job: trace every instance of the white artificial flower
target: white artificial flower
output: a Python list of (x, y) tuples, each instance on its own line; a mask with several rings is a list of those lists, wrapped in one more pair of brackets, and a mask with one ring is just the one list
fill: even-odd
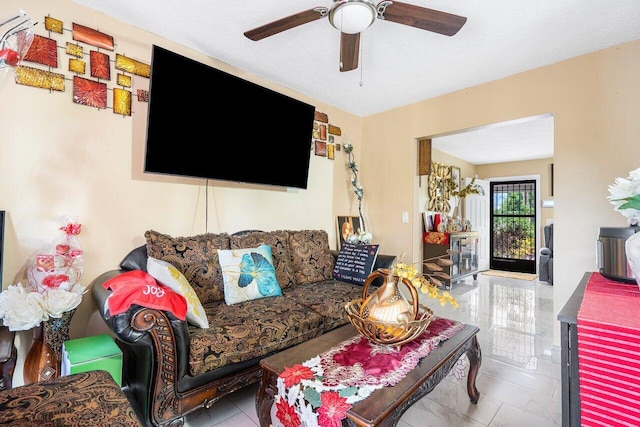
[(635, 225), (640, 224), (640, 210), (638, 208), (640, 200), (640, 168), (630, 172), (628, 178), (616, 178), (614, 184), (609, 186), (610, 196), (607, 197), (613, 205), (615, 210), (619, 212), (627, 218), (629, 225)]
[(359, 238), (362, 243), (363, 244), (367, 244), (371, 243), (372, 239), (372, 234), (368, 232), (362, 232), (359, 237)]
[(28, 330), (37, 326), (43, 321), (48, 320), (49, 316), (44, 306), (44, 298), (40, 293), (27, 291), (20, 282), (16, 285), (10, 286), (0, 294), (0, 315), (3, 319), (3, 324), (8, 327), (10, 331)]
[(43, 293), (44, 306), (50, 317), (55, 318), (59, 318), (66, 312), (74, 309), (79, 306), (82, 300), (82, 295), (74, 292), (70, 292), (62, 289), (50, 289)]

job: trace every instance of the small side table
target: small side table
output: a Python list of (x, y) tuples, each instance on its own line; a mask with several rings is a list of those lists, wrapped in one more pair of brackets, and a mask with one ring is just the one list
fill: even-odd
[(0, 378), (0, 391), (12, 388), (12, 379), (15, 367), (17, 356), (16, 348), (14, 344), (15, 332), (9, 331), (8, 327), (0, 324), (0, 365), (2, 368), (2, 375)]

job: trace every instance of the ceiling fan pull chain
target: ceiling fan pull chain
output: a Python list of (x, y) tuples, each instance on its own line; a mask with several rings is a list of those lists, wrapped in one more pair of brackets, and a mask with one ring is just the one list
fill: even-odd
[(363, 59), (363, 53), (362, 55), (363, 50), (362, 45), (363, 36), (361, 33), (360, 40), (360, 51), (359, 55), (360, 59), (360, 80), (359, 84), (362, 88), (364, 84), (363, 81), (363, 70), (364, 66)]

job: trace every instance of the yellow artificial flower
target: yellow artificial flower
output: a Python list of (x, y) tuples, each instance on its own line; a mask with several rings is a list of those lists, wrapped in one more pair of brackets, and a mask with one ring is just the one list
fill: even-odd
[[(415, 288), (422, 293), (433, 299), (438, 299), (441, 305), (451, 304), (454, 308), (458, 308), (458, 303), (454, 297), (448, 292), (440, 289), (441, 282), (438, 280), (428, 275), (423, 275), (419, 273), (413, 265), (404, 263), (396, 259), (392, 265), (391, 274), (398, 277), (408, 279)], [(446, 265), (450, 261), (442, 256), (423, 261), (424, 262), (435, 260)]]

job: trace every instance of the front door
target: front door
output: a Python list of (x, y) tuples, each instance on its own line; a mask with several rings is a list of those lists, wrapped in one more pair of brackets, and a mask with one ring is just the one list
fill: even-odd
[(536, 247), (536, 180), (522, 180), (520, 181), (503, 181), (490, 183), (490, 193), (491, 207), (490, 211), (491, 243), (491, 256), (490, 265), (491, 269), (498, 270), (528, 273), (535, 273)]

